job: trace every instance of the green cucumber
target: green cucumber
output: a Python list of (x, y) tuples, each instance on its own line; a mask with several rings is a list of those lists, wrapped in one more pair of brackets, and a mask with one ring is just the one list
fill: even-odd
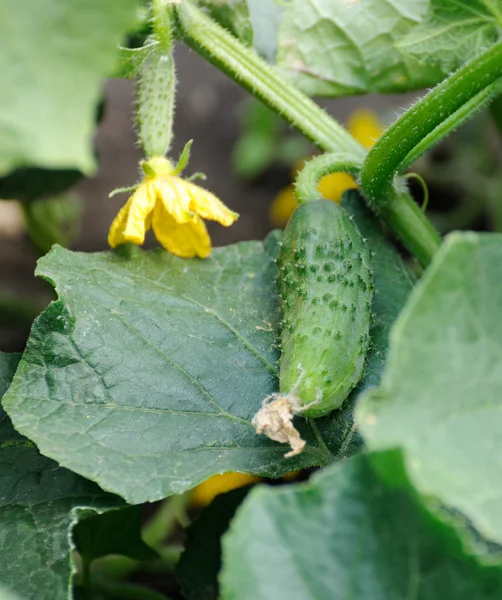
[(374, 289), (370, 264), (370, 254), (353, 220), (340, 205), (328, 200), (314, 200), (298, 206), (287, 225), (278, 257), (279, 274), (277, 280), (281, 301), (282, 318), (280, 370), (280, 394), (294, 397), (295, 412), (313, 418), (325, 415), (341, 406), (362, 375), (369, 341), (369, 330), (371, 318), (371, 302)]
[(172, 138), (176, 78), (174, 61), (171, 51), (153, 50), (146, 58), (143, 63), (137, 79), (136, 96), (137, 100), (136, 111), (136, 119), (139, 139), (143, 148), (146, 157), (163, 156), (168, 152)]

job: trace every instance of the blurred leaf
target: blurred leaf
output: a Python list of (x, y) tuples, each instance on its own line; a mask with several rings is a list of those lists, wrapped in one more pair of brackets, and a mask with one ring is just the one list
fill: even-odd
[(257, 52), (269, 62), (274, 63), (276, 57), (278, 32), (285, 5), (284, 3), (276, 0), (247, 0), (249, 8), (249, 12), (253, 30), (253, 45)]
[(183, 593), (187, 600), (217, 600), (219, 596), (218, 574), (221, 566), (221, 537), (226, 531), (238, 507), (249, 491), (249, 487), (234, 490), (230, 492), (219, 496), (207, 507), (203, 509), (199, 517), (186, 531), (186, 537), (185, 550), (181, 557), (177, 570), (177, 576), (180, 581)]
[[(60, 467), (52, 461), (40, 455), (33, 443), (16, 432), (6, 414), (0, 410), (0, 582), (11, 590), (29, 598), (40, 600), (67, 600), (71, 573), (69, 532), (78, 519), (79, 511), (98, 513), (122, 503), (117, 497), (106, 494), (95, 485)], [(0, 353), (0, 397), (4, 394), (13, 376), (20, 359), (19, 355)]]
[(47, 169), (31, 167), (17, 169), (0, 178), (0, 198), (12, 200), (13, 199), (25, 203), (59, 194), (67, 189), (84, 176), (80, 171), (72, 169)]
[(292, 0), (285, 10), (280, 27), (277, 63), (284, 75), (309, 95), (334, 96), (372, 92), (403, 92), (434, 84), (443, 78), (446, 73), (437, 67), (421, 63), (396, 48), (396, 42), (423, 18), (428, 6), (428, 0), (418, 0), (414, 2), (407, 0), (362, 0), (346, 2), (327, 0)]
[[(484, 50), (498, 39), (500, 25), (497, 21), (497, 16), (492, 13), (489, 2), (478, 0), (430, 0), (430, 7), (428, 16), (421, 24), (411, 30), (403, 39), (398, 42), (398, 47), (405, 52), (415, 55), (418, 59), (441, 65), (442, 69), (446, 71), (455, 69)], [(490, 0), (494, 7), (502, 14), (502, 3), (498, 0)]]
[(0, 37), (2, 48), (0, 55), (0, 71), (2, 75), (2, 93), (0, 97), (0, 112), (2, 119), (0, 126), (0, 173), (5, 173), (15, 168), (33, 165), (50, 169), (77, 169), (85, 173), (94, 172), (94, 162), (91, 150), (91, 141), (94, 129), (94, 108), (99, 98), (102, 79), (114, 71), (118, 56), (117, 47), (134, 23), (139, 0), (44, 0), (24, 0), (23, 2), (3, 3), (0, 8)]
[(206, 8), (212, 18), (242, 41), (246, 45), (251, 45), (253, 40), (253, 32), (247, 2), (246, 0), (199, 0), (200, 5)]
[(22, 600), (24, 599), (20, 596), (10, 591), (2, 586), (0, 586), (0, 600)]
[(269, 168), (275, 159), (276, 141), (269, 135), (258, 132), (249, 131), (241, 135), (234, 147), (232, 155), (232, 167), (236, 175), (244, 179), (253, 179), (259, 176)]
[(436, 514), (428, 512), (404, 476), (400, 456), (396, 453), (376, 457), (379, 463), (386, 462), (395, 474), (391, 486), (382, 482), (372, 464), (373, 455), (362, 455), (328, 468), (313, 476), (310, 483), (277, 488), (259, 487), (251, 491), (223, 538), (223, 568), (220, 577), (223, 600), (276, 600), (281, 597), (291, 600), (341, 600), (352, 598), (359, 600), (401, 600), (408, 597), (417, 600), (496, 600), (502, 595), (502, 566), (486, 566), (464, 548), (463, 531), (456, 530), (451, 522), (440, 520)]
[(81, 198), (73, 193), (43, 200), (24, 205), (24, 211), (28, 235), (43, 255), (47, 253), (55, 243), (65, 247), (69, 246), (75, 240), (79, 233), (82, 208)]
[(89, 561), (111, 554), (127, 556), (135, 560), (145, 561), (157, 558), (158, 554), (141, 540), (141, 506), (128, 506), (97, 515), (93, 512), (86, 519), (81, 511), (80, 515), (81, 521), (73, 528), (73, 538), (79, 553)]
[(369, 392), (360, 402), (357, 420), (368, 446), (373, 449), (403, 447), (406, 466), (412, 481), (424, 495), (436, 497), (443, 503), (464, 513), (485, 536), (500, 543), (502, 539), (502, 465), (496, 457), (502, 453), (501, 431), (502, 427), (502, 371), (501, 367), (502, 324), (502, 235), (492, 234), (456, 233), (448, 237), (412, 294), (392, 331), (389, 357), (380, 389)]

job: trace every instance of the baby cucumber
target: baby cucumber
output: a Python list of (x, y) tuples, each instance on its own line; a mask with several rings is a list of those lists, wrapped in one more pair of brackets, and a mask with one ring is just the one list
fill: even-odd
[(298, 206), (287, 225), (278, 257), (278, 289), (282, 300), (281, 305), (282, 318), (280, 370), (280, 395), (294, 397), (295, 412), (307, 417), (320, 417), (341, 406), (348, 395), (361, 378), (368, 346), (372, 295), (374, 289), (370, 264), (370, 254), (355, 224), (343, 208), (334, 202), (325, 200), (314, 200)]

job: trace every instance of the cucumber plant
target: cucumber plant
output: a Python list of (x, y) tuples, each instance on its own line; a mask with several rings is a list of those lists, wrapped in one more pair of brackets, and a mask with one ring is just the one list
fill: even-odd
[[(0, 194), (24, 203), (42, 229), (55, 215), (29, 203), (60, 193), (79, 177), (97, 170), (91, 142), (103, 78), (119, 73), (136, 78), (135, 122), (142, 153), (141, 182), (117, 191), (131, 194), (110, 227), (111, 251), (78, 253), (56, 245), (39, 260), (36, 273), (54, 287), (58, 297), (35, 319), (23, 353), (0, 353), (0, 599), (152, 599), (293, 600), (412, 598), (423, 600), (496, 600), (502, 596), (502, 467), (496, 457), (501, 454), (502, 242), (502, 182), (496, 137), (502, 130), (502, 3), (498, 0), (361, 0), (357, 1), (153, 0), (44, 0), (24, 0), (0, 9), (2, 92), (0, 96)], [(294, 127), (321, 152), (299, 172), (295, 186), (299, 205), (283, 233), (213, 249), (205, 219), (231, 226), (239, 215), (209, 191), (181, 176), (189, 160), (190, 141), (177, 161), (171, 154), (178, 78), (182, 86), (186, 75), (174, 47), (184, 43)], [(410, 195), (410, 166), (426, 180), (432, 147), (469, 119), (478, 130), (475, 149), (464, 128), (461, 160), (440, 167), (449, 172), (447, 196), (458, 196), (463, 225), (490, 224), (490, 233), (456, 232), (442, 241), (427, 211)], [(430, 88), (367, 149), (310, 97), (412, 91)], [(349, 173), (359, 187), (338, 204), (321, 198), (317, 189), (320, 178), (335, 172)], [(0, 321), (12, 327), (12, 315), (33, 321), (23, 302), (0, 293)], [(191, 500), (191, 491), (209, 479), (213, 503), (201, 511)], [(139, 249), (151, 227), (164, 249)], [(67, 174), (48, 183), (32, 175)], [(482, 206), (473, 213), (463, 209), (473, 201)], [(479, 133), (488, 122), (494, 125), (486, 137)], [(247, 482), (255, 489), (229, 490)], [(136, 47), (120, 47), (128, 38)]]

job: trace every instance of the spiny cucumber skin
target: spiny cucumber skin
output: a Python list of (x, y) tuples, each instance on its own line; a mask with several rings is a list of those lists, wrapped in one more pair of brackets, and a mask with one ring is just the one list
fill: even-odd
[(171, 52), (163, 52), (159, 50), (154, 50), (148, 55), (143, 63), (137, 80), (136, 99), (136, 117), (139, 139), (147, 158), (155, 156), (164, 156), (167, 152), (171, 143), (175, 97), (176, 80), (174, 62)]
[(374, 289), (370, 264), (370, 254), (354, 222), (341, 206), (329, 200), (314, 200), (298, 207), (288, 222), (278, 257), (278, 290), (281, 297), (282, 327), (281, 331), (280, 388), (281, 394), (292, 394), (298, 397), (302, 406), (314, 403), (311, 407), (301, 412), (303, 416), (315, 418), (322, 416), (341, 406), (348, 395), (361, 378), (368, 346), (371, 317), (371, 302)]

